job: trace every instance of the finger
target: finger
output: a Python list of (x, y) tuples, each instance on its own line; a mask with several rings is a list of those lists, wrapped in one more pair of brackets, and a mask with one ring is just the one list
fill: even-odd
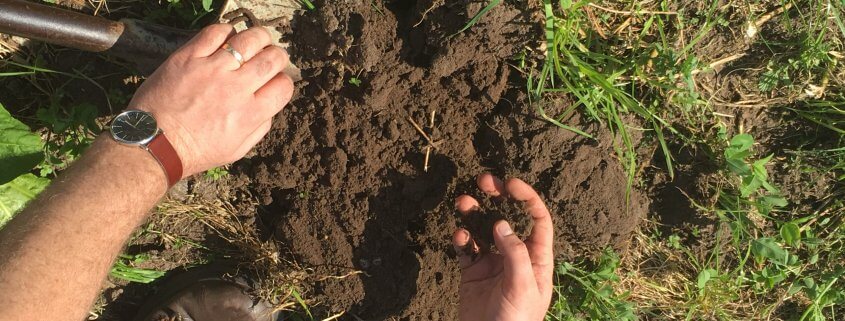
[(204, 28), (183, 46), (179, 51), (183, 51), (187, 53), (192, 57), (208, 57), (215, 53), (231, 35), (233, 35), (235, 31), (231, 25), (227, 24), (214, 24)]
[(458, 257), (459, 262), (459, 266), (463, 269), (467, 268), (473, 264), (473, 256), (479, 252), (476, 250), (469, 231), (462, 229), (458, 229), (453, 234), (452, 239), (452, 243)]
[(537, 286), (533, 271), (529, 254), (526, 246), (513, 231), (508, 222), (502, 220), (497, 222), (494, 226), (494, 239), (497, 247), (503, 257), (504, 272), (503, 286), (507, 287), (511, 291), (517, 291), (530, 289)]
[[(226, 41), (232, 49), (241, 54), (244, 63), (248, 62), (260, 51), (271, 44), (271, 36), (269, 32), (262, 27), (254, 27), (248, 29), (233, 36)], [(242, 66), (232, 54), (226, 50), (220, 49), (208, 58), (216, 62), (229, 67), (233, 70), (240, 68)]]
[(250, 60), (237, 70), (238, 75), (246, 82), (254, 85), (247, 89), (252, 91), (256, 91), (265, 85), (269, 81), (275, 77), (288, 65), (289, 61), (287, 52), (283, 49), (277, 46), (267, 46)]
[(492, 197), (508, 197), (503, 183), (500, 179), (489, 173), (484, 173), (479, 175), (477, 179), (478, 188), (487, 194)]
[(462, 195), (455, 199), (455, 205), (459, 213), (465, 216), (476, 212), (480, 210), (480, 206), (477, 200), (472, 197), (468, 195)]
[(458, 229), (453, 234), (452, 240), (453, 246), (458, 256), (459, 264), (462, 271), (462, 282), (473, 282), (479, 280), (487, 279), (501, 273), (502, 267), (501, 260), (503, 259), (498, 255), (488, 255), (481, 251), (478, 244), (473, 238), (470, 232), (464, 229)]
[[(480, 214), (480, 205), (476, 199), (468, 195), (462, 195), (455, 199), (455, 207), (461, 215), (463, 222), (472, 225), (476, 220), (470, 217), (472, 216)], [(473, 245), (476, 251), (482, 253), (487, 253), (490, 249), (490, 244), (481, 239), (472, 239)], [(470, 228), (476, 229), (476, 233), (478, 226), (470, 226)]]
[(250, 115), (253, 122), (262, 122), (276, 115), (288, 104), (292, 97), (294, 88), (292, 80), (285, 74), (279, 73), (255, 92), (255, 100), (257, 104), (253, 108), (255, 109)]
[(241, 146), (238, 149), (235, 154), (236, 159), (229, 161), (234, 162), (242, 158), (262, 139), (268, 134), (272, 127), (272, 118), (270, 118), (253, 131), (243, 142)]
[(524, 210), (532, 217), (533, 223), (533, 227), (531, 233), (525, 243), (526, 243), (531, 259), (532, 263), (541, 275), (544, 283), (550, 287), (551, 283), (553, 268), (554, 228), (550, 213), (540, 197), (537, 193), (530, 185), (519, 179), (514, 178), (507, 181), (505, 188), (508, 193), (513, 199), (524, 202)]

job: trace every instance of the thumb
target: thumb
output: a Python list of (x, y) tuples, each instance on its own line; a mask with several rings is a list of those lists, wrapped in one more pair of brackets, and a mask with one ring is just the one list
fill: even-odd
[(502, 220), (497, 222), (494, 226), (494, 238), (497, 249), (502, 253), (504, 266), (503, 273), (504, 277), (503, 284), (507, 290), (520, 292), (527, 291), (534, 284), (532, 268), (529, 254), (526, 246), (513, 231), (508, 222)]

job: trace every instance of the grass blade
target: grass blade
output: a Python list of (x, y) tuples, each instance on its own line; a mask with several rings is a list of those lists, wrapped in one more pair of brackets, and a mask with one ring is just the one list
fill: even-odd
[(483, 15), (496, 6), (501, 3), (501, 0), (493, 0), (475, 15), (463, 28), (453, 34), (452, 37), (465, 31), (471, 27), (479, 21)]

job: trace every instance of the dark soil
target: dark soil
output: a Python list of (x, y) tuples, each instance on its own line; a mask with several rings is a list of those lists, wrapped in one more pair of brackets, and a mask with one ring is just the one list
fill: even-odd
[[(490, 225), (459, 221), (452, 200), (464, 192), (483, 199), (474, 185), (476, 175), (487, 170), (503, 177), (519, 177), (536, 186), (553, 213), (557, 235), (556, 253), (565, 258), (582, 257), (608, 246), (621, 248), (650, 207), (650, 200), (634, 187), (626, 199), (626, 175), (615, 157), (612, 136), (603, 129), (575, 116), (567, 121), (599, 133), (597, 139), (587, 139), (538, 119), (522, 93), (526, 80), (513, 66), (515, 55), (525, 52), (536, 61), (532, 48), (538, 48), (543, 32), (539, 9), (529, 4), (502, 3), (466, 32), (451, 36), (485, 5), (479, 2), (416, 0), (379, 3), (338, 1), (319, 3), (320, 10), (305, 12), (294, 19), (289, 41), (294, 62), (303, 69), (303, 81), (298, 84), (298, 96), (276, 121), (273, 132), (258, 146), (256, 155), (236, 165), (232, 171), (253, 179), (249, 186), (265, 205), (263, 221), (274, 221), (273, 236), (296, 263), (312, 272), (313, 281), (305, 296), (318, 302), (318, 314), (345, 310), (349, 319), (455, 320), (459, 274), (449, 239), (457, 226), (488, 229)], [(437, 146), (431, 150), (428, 172), (424, 167), (427, 142), (412, 124), (412, 120), (425, 130)], [(508, 206), (495, 209), (499, 216), (527, 223), (522, 212), (498, 212)], [(352, 77), (362, 80), (360, 86), (349, 84)], [(428, 126), (431, 113), (435, 112), (434, 126)]]
[[(503, 177), (519, 177), (533, 185), (547, 202), (556, 226), (556, 253), (560, 259), (584, 259), (609, 246), (624, 251), (630, 235), (649, 212), (665, 233), (679, 233), (702, 256), (719, 225), (715, 218), (699, 216), (689, 198), (705, 203), (713, 197), (719, 155), (683, 146), (673, 146), (676, 177), (668, 177), (661, 152), (643, 156), (654, 164), (640, 164), (642, 182), (626, 193), (627, 177), (615, 156), (613, 136), (603, 127), (576, 114), (564, 121), (597, 136), (592, 140), (553, 126), (538, 117), (524, 95), (525, 75), (515, 67), (518, 54), (530, 62), (542, 61), (543, 17), (536, 3), (508, 1), (497, 6), (466, 32), (455, 34), (487, 3), (463, 0), (391, 0), (383, 1), (317, 1), (318, 10), (301, 12), (284, 30), (294, 62), (303, 69), (303, 80), (297, 84), (297, 97), (275, 121), (275, 128), (250, 157), (231, 167), (232, 176), (219, 184), (196, 179), (171, 192), (171, 197), (189, 204), (189, 197), (240, 202), (238, 214), (245, 225), (258, 229), (261, 241), (273, 242), (271, 248), (309, 274), (302, 285), (316, 317), (347, 311), (341, 320), (456, 320), (459, 273), (449, 236), (460, 226), (490, 244), (491, 224), (500, 217), (514, 222), (518, 233), (525, 235), (531, 221), (512, 204), (487, 199), (475, 188), (475, 177), (486, 170)], [(742, 27), (751, 13), (728, 6), (726, 18), (731, 27), (717, 26), (719, 32), (700, 40), (693, 53), (706, 63), (745, 52), (745, 56), (704, 73), (699, 89), (710, 93), (719, 113), (734, 116), (724, 120), (755, 135), (760, 145), (759, 155), (776, 154), (771, 178), (795, 206), (812, 211), (832, 184), (832, 173), (798, 171), (803, 156), (792, 152), (807, 144), (830, 145), (826, 133), (800, 121), (786, 122), (783, 114), (751, 105), (738, 109), (728, 103), (745, 100), (748, 94), (763, 96), (756, 83), (772, 50), (761, 43), (745, 41)], [(220, 238), (214, 230), (184, 214), (181, 220), (154, 217), (150, 222), (163, 231), (133, 239), (125, 252), (150, 254), (154, 259), (138, 267), (169, 271), (168, 275), (150, 285), (118, 281), (109, 285), (97, 305), (105, 307), (100, 320), (130, 319), (144, 301), (155, 296), (158, 288), (193, 264), (233, 258), (245, 247)], [(44, 101), (58, 96), (57, 104), (70, 108), (86, 102), (97, 106), (101, 115), (111, 114), (105, 97), (118, 110), (137, 85), (131, 65), (83, 52), (35, 45), (23, 51), (47, 59), (49, 68), (74, 74), (75, 69), (105, 85), (106, 93), (86, 79), (74, 79), (42, 95), (24, 78), (4, 78), (4, 104), (36, 128), (34, 94)], [(452, 207), (455, 196), (470, 194), (480, 199), (484, 211), (466, 221)], [(109, 18), (145, 16), (147, 4), (139, 2)], [(683, 5), (703, 20), (711, 4), (691, 2)], [(425, 170), (427, 141), (411, 123), (417, 123), (435, 143)], [(170, 11), (156, 10), (169, 25), (188, 27)], [(206, 250), (177, 244), (163, 235), (176, 235), (197, 243)], [(555, 101), (543, 106), (551, 113), (569, 108), (569, 101)], [(761, 34), (779, 26), (774, 20), (761, 29)], [(78, 9), (84, 1), (59, 1)], [(257, 206), (248, 201), (255, 196), (264, 204)], [(774, 38), (785, 43), (795, 40), (785, 36)]]
[[(636, 186), (627, 194), (627, 177), (615, 156), (613, 136), (601, 125), (574, 115), (565, 122), (594, 134), (597, 139), (588, 139), (540, 120), (524, 95), (525, 75), (515, 68), (516, 56), (525, 54), (528, 61), (542, 61), (543, 17), (535, 3), (503, 3), (497, 6), (467, 31), (456, 34), (486, 3), (465, 1), (420, 0), (414, 1), (341, 1), (317, 3), (319, 10), (305, 11), (295, 17), (287, 37), (294, 62), (303, 69), (303, 80), (297, 84), (297, 97), (275, 121), (275, 128), (250, 157), (234, 165), (229, 183), (236, 191), (227, 198), (241, 200), (256, 196), (264, 203), (257, 207), (240, 203), (242, 219), (258, 228), (262, 238), (276, 241), (282, 256), (310, 273), (304, 294), (317, 317), (347, 310), (344, 320), (456, 320), (459, 273), (449, 237), (456, 228), (464, 226), (488, 241), (493, 219), (504, 218), (513, 222), (522, 235), (530, 228), (530, 220), (514, 206), (485, 199), (475, 186), (475, 176), (486, 171), (505, 177), (518, 177), (533, 185), (547, 202), (556, 226), (556, 254), (563, 259), (585, 258), (609, 246), (623, 250), (630, 235), (652, 207), (687, 215), (688, 205), (672, 207), (679, 197), (668, 184), (657, 206)], [(105, 306), (100, 320), (130, 319), (167, 279), (194, 263), (215, 260), (214, 256), (188, 246), (174, 247), (162, 236), (147, 235), (132, 241), (127, 253), (148, 253), (155, 259), (142, 267), (171, 272), (153, 285), (127, 284), (124, 280), (108, 286), (98, 305)], [(226, 247), (206, 226), (186, 218), (185, 222), (168, 221), (161, 229), (197, 242), (214, 253)], [(86, 81), (74, 79), (63, 106), (91, 100), (103, 115), (109, 114), (104, 93)], [(467, 193), (481, 199), (484, 210), (480, 217), (462, 222), (453, 207), (454, 197)], [(125, 98), (137, 85), (122, 81), (132, 74), (124, 71), (99, 80)], [(63, 49), (54, 69), (71, 72), (78, 59), (94, 55)], [(11, 95), (17, 116), (35, 112), (28, 95)], [(182, 193), (224, 197), (213, 187), (191, 182)], [(434, 141), (427, 172), (424, 167), (428, 143), (412, 124), (413, 119)], [(22, 79), (6, 83), (13, 92), (33, 92)], [(566, 100), (544, 106), (551, 113), (570, 107)], [(349, 83), (353, 77), (362, 80), (359, 86)], [(116, 110), (125, 102), (111, 101)], [(102, 65), (98, 55), (92, 65)], [(434, 126), (428, 125), (434, 111)]]

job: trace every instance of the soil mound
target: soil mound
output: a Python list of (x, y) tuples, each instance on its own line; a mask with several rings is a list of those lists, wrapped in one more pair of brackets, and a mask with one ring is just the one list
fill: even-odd
[[(316, 281), (307, 296), (323, 303), (324, 308), (364, 319), (455, 320), (459, 277), (449, 238), (460, 223), (453, 208), (453, 198), (464, 193), (476, 195), (475, 176), (485, 170), (504, 176), (517, 176), (536, 186), (555, 215), (559, 254), (569, 258), (608, 246), (620, 246), (647, 211), (650, 200), (634, 189), (626, 206), (626, 177), (613, 155), (612, 139), (606, 132), (597, 140), (586, 139), (537, 119), (520, 92), (526, 82), (512, 65), (515, 55), (526, 54), (531, 61), (543, 35), (543, 21), (538, 9), (529, 4), (502, 3), (468, 30), (453, 36), (484, 4), (465, 1), (420, 0), (385, 2), (384, 6), (366, 1), (327, 1), (319, 4), (319, 10), (304, 12), (293, 20), (289, 37), (291, 55), (304, 74), (295, 101), (275, 122), (273, 131), (260, 145), (255, 156), (236, 165), (235, 170), (253, 179), (251, 187), (266, 205), (259, 211), (263, 222), (271, 222), (273, 234), (291, 259), (312, 272)], [(431, 154), (425, 171), (427, 141), (416, 126), (432, 139)], [(513, 220), (523, 213), (505, 213)], [(596, 124), (592, 132), (603, 132)]]

